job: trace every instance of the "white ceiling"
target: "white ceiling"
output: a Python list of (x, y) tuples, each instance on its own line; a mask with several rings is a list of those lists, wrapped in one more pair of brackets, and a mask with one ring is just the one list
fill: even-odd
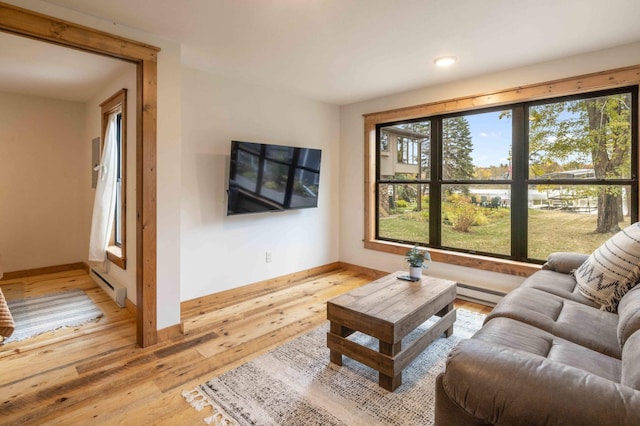
[(22, 37), (0, 32), (0, 92), (19, 93), (78, 102), (85, 102), (90, 99), (108, 82), (121, 75), (128, 69), (135, 69), (135, 65), (126, 62), (37, 41)]
[[(182, 43), (182, 61), (184, 65), (225, 74), (318, 100), (341, 105), (403, 91), (640, 41), (640, 0), (293, 0), (48, 0), (48, 2)], [(435, 69), (433, 59), (446, 53), (458, 56), (459, 62), (451, 69)]]

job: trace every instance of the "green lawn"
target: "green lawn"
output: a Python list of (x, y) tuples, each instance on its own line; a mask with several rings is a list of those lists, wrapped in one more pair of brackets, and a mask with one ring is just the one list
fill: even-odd
[[(585, 253), (590, 253), (609, 238), (613, 234), (593, 234), (597, 219), (596, 215), (579, 214), (555, 210), (529, 209), (529, 233), (528, 238), (529, 258), (543, 260), (551, 253), (558, 251), (571, 251)], [(442, 244), (445, 246), (490, 253), (510, 255), (510, 215), (506, 214), (501, 217), (488, 210), (486, 215), (489, 219), (487, 224), (471, 227), (469, 232), (455, 231), (451, 225), (442, 224)], [(379, 219), (379, 233), (381, 237), (406, 241), (427, 242), (429, 238), (428, 221), (418, 213), (412, 212), (403, 213)], [(629, 225), (629, 220), (619, 224), (621, 228)]]
[[(614, 234), (595, 234), (597, 215), (571, 213), (559, 211), (537, 210), (529, 210), (529, 248), (531, 257), (545, 260), (549, 253), (557, 251), (571, 251), (583, 253), (591, 253)], [(628, 218), (625, 222), (620, 222), (619, 227), (623, 228), (630, 225)]]

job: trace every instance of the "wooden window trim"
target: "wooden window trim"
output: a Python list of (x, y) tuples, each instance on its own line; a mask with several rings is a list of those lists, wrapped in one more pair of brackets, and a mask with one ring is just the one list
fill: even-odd
[(126, 223), (126, 216), (127, 162), (127, 145), (126, 141), (127, 137), (127, 89), (123, 88), (99, 105), (101, 109), (101, 152), (104, 145), (106, 132), (109, 116), (115, 113), (121, 112), (121, 127), (122, 131), (121, 138), (121, 186), (122, 186), (120, 210), (122, 227), (121, 226), (122, 238), (122, 243), (119, 247), (113, 242), (114, 236), (112, 235), (112, 239), (107, 249), (107, 259), (122, 269), (126, 269), (126, 232), (127, 228)]
[[(640, 84), (640, 65), (623, 68), (508, 89), (490, 93), (458, 98), (379, 112), (364, 114), (364, 139), (365, 143), (364, 156), (364, 197), (365, 201), (364, 216), (364, 248), (400, 255), (404, 255), (410, 246), (376, 239), (376, 207), (375, 202), (376, 174), (376, 125), (406, 120), (421, 118), (449, 113), (459, 112), (565, 96)], [(527, 276), (540, 269), (540, 265), (436, 249), (430, 249), (434, 261), (519, 276)]]
[(137, 65), (136, 147), (136, 293), (137, 300), (136, 311), (136, 338), (138, 345), (144, 347), (157, 344), (157, 251), (156, 190), (157, 186), (156, 165), (157, 139), (157, 60), (159, 48), (94, 29), (11, 5), (0, 2), (0, 31), (6, 32), (87, 52), (95, 53), (132, 62)]

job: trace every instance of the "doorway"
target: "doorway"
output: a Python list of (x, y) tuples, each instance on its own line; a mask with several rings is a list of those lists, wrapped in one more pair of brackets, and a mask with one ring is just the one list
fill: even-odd
[(135, 250), (136, 262), (136, 291), (137, 295), (136, 318), (136, 340), (139, 346), (144, 347), (157, 343), (156, 252), (156, 138), (157, 102), (157, 48), (55, 18), (43, 15), (13, 6), (0, 3), (0, 30), (40, 41), (136, 63), (137, 83), (136, 132), (136, 246)]

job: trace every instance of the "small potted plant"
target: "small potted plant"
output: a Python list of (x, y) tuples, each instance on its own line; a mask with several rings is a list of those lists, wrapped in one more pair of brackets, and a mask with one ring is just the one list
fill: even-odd
[(414, 278), (422, 278), (422, 268), (426, 269), (425, 261), (429, 261), (431, 260), (429, 252), (425, 249), (426, 250), (421, 250), (416, 246), (415, 246), (405, 254), (405, 258), (409, 264), (410, 273), (409, 275)]

